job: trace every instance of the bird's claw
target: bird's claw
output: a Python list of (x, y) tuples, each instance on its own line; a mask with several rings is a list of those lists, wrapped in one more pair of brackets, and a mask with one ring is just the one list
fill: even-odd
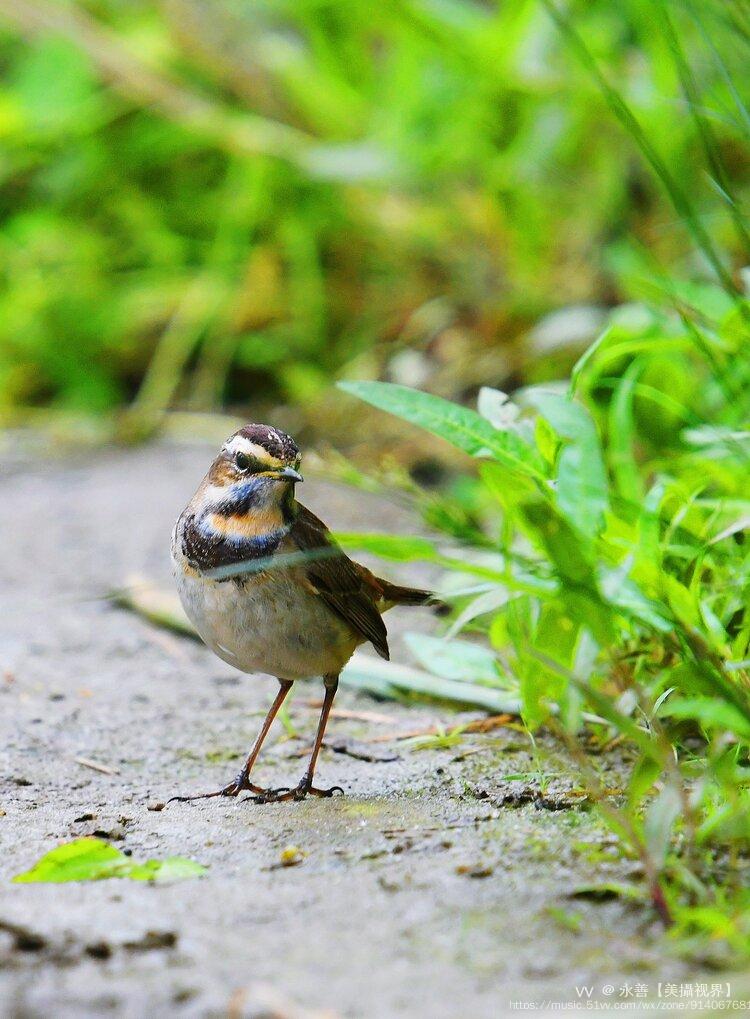
[(278, 788), (259, 790), (257, 795), (251, 797), (252, 801), (261, 804), (278, 802), (286, 798), (291, 791), (288, 787), (278, 787)]
[(175, 796), (170, 798), (167, 802), (186, 802), (210, 798), (221, 797), (229, 797), (236, 798), (240, 792), (248, 791), (258, 795), (264, 794), (268, 791), (250, 782), (246, 772), (241, 771), (232, 782), (221, 789), (210, 793), (198, 794), (187, 796)]
[(283, 787), (276, 789), (266, 790), (251, 798), (257, 803), (269, 803), (289, 801), (302, 801), (309, 795), (325, 798), (331, 797), (337, 792), (344, 795), (343, 787), (335, 786), (325, 789), (314, 787), (308, 780), (304, 779), (294, 788)]
[[(308, 794), (319, 797), (326, 798), (332, 797), (337, 792), (342, 795), (345, 795), (344, 789), (340, 786), (334, 786), (324, 789), (322, 789), (311, 786), (306, 790), (306, 794)], [(304, 798), (303, 794), (300, 798)]]

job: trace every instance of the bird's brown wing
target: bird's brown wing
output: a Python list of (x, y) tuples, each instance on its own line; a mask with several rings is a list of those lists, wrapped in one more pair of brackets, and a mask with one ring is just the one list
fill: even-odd
[(310, 560), (302, 566), (313, 591), (362, 638), (371, 642), (381, 657), (389, 659), (386, 628), (376, 604), (383, 594), (382, 587), (370, 571), (349, 559), (334, 540), (326, 525), (304, 506), (298, 504), (298, 513), (290, 533), (291, 541), (302, 551), (311, 553)]

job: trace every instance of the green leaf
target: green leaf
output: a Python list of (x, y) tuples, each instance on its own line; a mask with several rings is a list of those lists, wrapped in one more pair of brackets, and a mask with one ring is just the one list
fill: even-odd
[(678, 700), (671, 700), (663, 705), (660, 712), (660, 716), (682, 719), (696, 719), (704, 728), (726, 730), (746, 740), (750, 740), (750, 721), (733, 704), (711, 697), (691, 697)]
[(669, 606), (677, 619), (684, 625), (690, 628), (697, 628), (701, 622), (698, 609), (691, 591), (670, 574), (662, 570), (659, 575), (659, 582), (664, 587)]
[(644, 623), (660, 632), (667, 633), (673, 629), (673, 625), (663, 607), (645, 596), (637, 585), (628, 576), (630, 564), (626, 563), (616, 569), (599, 568), (598, 573), (599, 588), (603, 596), (612, 607), (617, 609), (629, 618)]
[(632, 772), (628, 788), (628, 800), (631, 807), (636, 807), (651, 789), (662, 772), (662, 761), (647, 755), (639, 758)]
[(91, 838), (84, 838), (59, 846), (43, 856), (32, 869), (13, 877), (15, 883), (79, 881), (79, 880), (95, 880), (101, 877), (110, 876), (112, 869), (127, 858), (115, 848), (102, 840)]
[(536, 476), (526, 476), (519, 473), (514, 474), (513, 484), (508, 484), (508, 472), (502, 464), (496, 461), (484, 461), (479, 466), (478, 473), (484, 487), (493, 500), (497, 501), (504, 511), (511, 513), (515, 511), (518, 505), (537, 496), (539, 483)]
[(15, 71), (15, 90), (32, 129), (44, 133), (61, 134), (83, 118), (95, 115), (100, 102), (95, 91), (95, 80), (88, 62), (81, 49), (60, 37), (43, 37), (35, 45), (27, 48)]
[(134, 864), (132, 870), (125, 875), (133, 880), (147, 880), (159, 883), (168, 883), (202, 875), (206, 872), (207, 868), (190, 859), (182, 857), (169, 857), (162, 861), (148, 860), (141, 864)]
[(576, 678), (573, 681), (597, 713), (636, 744), (642, 754), (661, 761), (661, 754), (659, 746), (650, 734), (630, 718), (618, 709), (611, 697), (597, 690), (595, 686), (582, 682)]
[(420, 694), (462, 705), (471, 705), (495, 714), (501, 713), (520, 714), (520, 701), (504, 691), (470, 683), (440, 678), (418, 669), (382, 660), (361, 652), (357, 651), (341, 673), (341, 680), (346, 685), (368, 690), (380, 688), (382, 696), (389, 696), (388, 689)]
[(633, 398), (638, 378), (643, 368), (642, 362), (634, 360), (618, 383), (609, 408), (609, 462), (620, 494), (631, 506), (639, 506), (642, 498), (642, 486), (633, 452), (635, 431), (633, 413)]
[(605, 346), (616, 331), (609, 325), (590, 346), (583, 353), (573, 367), (571, 371), (569, 392), (571, 397), (575, 396), (578, 389), (581, 378), (586, 367), (596, 358), (599, 353), (601, 348)]
[(537, 447), (545, 461), (551, 465), (554, 464), (559, 443), (558, 437), (551, 425), (542, 416), (537, 416), (535, 422), (535, 439)]
[(555, 501), (561, 513), (587, 540), (602, 531), (605, 511), (609, 503), (607, 478), (599, 439), (595, 425), (588, 412), (582, 405), (565, 396), (538, 388), (527, 391), (527, 400), (551, 426), (562, 441), (557, 463)]
[(554, 511), (553, 507), (540, 502), (523, 507), (524, 517), (554, 565), (561, 582), (560, 598), (565, 604), (572, 618), (590, 630), (599, 644), (606, 646), (613, 638), (613, 624), (612, 613), (601, 597), (587, 545), (565, 519)]
[(433, 542), (426, 538), (375, 533), (335, 532), (335, 539), (346, 549), (364, 551), (388, 560), (405, 562), (412, 561), (430, 561), (441, 557)]
[[(520, 689), (522, 695), (524, 720), (530, 728), (535, 729), (548, 718), (554, 704), (564, 703), (566, 690), (569, 685), (566, 674), (572, 666), (579, 634), (579, 628), (565, 611), (564, 606), (549, 603), (542, 605), (533, 634), (533, 644), (534, 654), (527, 654), (522, 650), (519, 657), (522, 664)], [(561, 666), (561, 671), (546, 665), (546, 658)]]
[(660, 567), (662, 560), (662, 551), (660, 543), (660, 528), (659, 513), (666, 489), (666, 484), (662, 479), (658, 479), (645, 494), (638, 523), (639, 545), (639, 555), (654, 568)]
[(471, 456), (480, 457), (492, 457), (509, 469), (541, 479), (545, 476), (544, 463), (538, 452), (513, 430), (499, 430), (474, 411), (432, 395), (400, 385), (379, 382), (352, 381), (337, 383), (342, 390), (365, 401), (378, 408), (410, 422), (444, 439)]
[(678, 790), (671, 785), (665, 785), (655, 800), (651, 803), (647, 812), (644, 827), (647, 847), (659, 867), (663, 866), (670, 844), (671, 836), (675, 824), (682, 810), (682, 801)]
[(409, 648), (421, 664), (433, 674), (448, 679), (473, 681), (498, 678), (496, 658), (492, 650), (483, 645), (460, 640), (450, 640), (411, 632), (404, 635)]
[(706, 599), (702, 599), (699, 604), (699, 609), (704, 625), (704, 629), (708, 636), (713, 647), (722, 654), (727, 653), (728, 647), (729, 639), (725, 629), (716, 614), (708, 603)]
[(457, 634), (470, 622), (491, 612), (495, 612), (507, 603), (511, 597), (517, 597), (517, 595), (512, 595), (502, 586), (497, 586), (482, 592), (466, 604), (451, 624), (446, 636), (451, 638)]
[(138, 863), (106, 842), (96, 838), (83, 838), (59, 846), (44, 855), (31, 869), (12, 878), (14, 883), (58, 883), (100, 880), (110, 878), (123, 878), (163, 882), (179, 880), (202, 875), (207, 868), (187, 858), (172, 857), (163, 861), (153, 860)]

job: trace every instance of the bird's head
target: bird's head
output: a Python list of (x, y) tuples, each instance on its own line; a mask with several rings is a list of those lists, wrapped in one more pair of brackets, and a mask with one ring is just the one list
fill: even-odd
[(293, 501), (294, 485), (303, 480), (299, 472), (300, 452), (293, 438), (271, 426), (260, 424), (249, 424), (240, 429), (227, 439), (211, 466), (204, 482), (201, 502), (209, 503), (214, 511), (226, 516), (268, 511), (275, 507), (283, 508)]

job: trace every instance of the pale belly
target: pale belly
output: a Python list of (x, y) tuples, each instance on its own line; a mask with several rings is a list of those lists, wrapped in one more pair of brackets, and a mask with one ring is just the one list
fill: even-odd
[(211, 581), (184, 569), (183, 564), (174, 559), (174, 574), (179, 594), (185, 611), (201, 638), (220, 658), (244, 672), (262, 672), (284, 679), (294, 680), (339, 673), (359, 642), (345, 623), (328, 608), (323, 600), (281, 575), (261, 580), (251, 579), (241, 586), (232, 581)]

